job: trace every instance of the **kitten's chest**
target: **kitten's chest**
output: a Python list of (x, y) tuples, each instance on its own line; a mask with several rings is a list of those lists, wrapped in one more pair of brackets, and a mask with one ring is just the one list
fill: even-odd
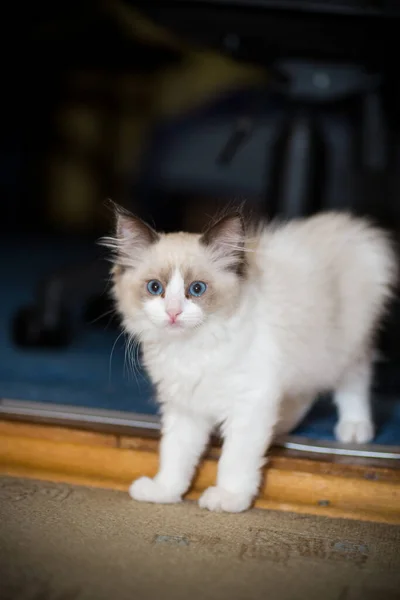
[(198, 411), (213, 413), (216, 405), (221, 403), (224, 396), (229, 379), (229, 359), (224, 352), (210, 348), (205, 352), (199, 352), (194, 349), (182, 348), (177, 348), (163, 353), (144, 352), (145, 366), (158, 392), (158, 398), (161, 403), (171, 402), (188, 407), (192, 406)]
[(170, 383), (175, 382), (182, 386), (189, 386), (198, 385), (199, 381), (203, 379), (208, 379), (214, 376), (214, 373), (221, 369), (224, 362), (226, 362), (221, 355), (210, 349), (205, 352), (199, 352), (194, 349), (180, 348), (172, 348), (167, 351), (155, 353), (144, 353), (145, 365), (152, 379), (157, 383), (162, 382)]

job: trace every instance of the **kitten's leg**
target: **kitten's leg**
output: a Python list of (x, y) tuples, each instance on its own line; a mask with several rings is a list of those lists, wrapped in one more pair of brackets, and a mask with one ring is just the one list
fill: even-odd
[(204, 492), (199, 501), (200, 507), (216, 511), (240, 512), (249, 508), (259, 488), (261, 476), (261, 468), (265, 462), (265, 454), (274, 436), (274, 428), (278, 419), (278, 402), (276, 397), (267, 398), (265, 397), (254, 403), (243, 401), (236, 407), (236, 411), (223, 427), (224, 443), (218, 466), (217, 486), (209, 488)]
[(374, 428), (372, 416), (370, 397), (370, 392), (372, 372), (372, 362), (369, 356), (356, 363), (352, 368), (348, 370), (344, 378), (335, 392), (334, 398), (338, 411), (338, 422), (335, 428), (335, 435), (338, 440), (344, 443), (356, 442), (359, 443), (366, 443), (372, 440), (374, 436)]
[(160, 449), (160, 461), (159, 470), (154, 479), (142, 477), (133, 482), (129, 490), (131, 497), (140, 501), (160, 503), (170, 503), (179, 502), (189, 487), (198, 461), (206, 446), (211, 428), (209, 423), (199, 417), (194, 417), (188, 414), (168, 411), (163, 415), (163, 428)]

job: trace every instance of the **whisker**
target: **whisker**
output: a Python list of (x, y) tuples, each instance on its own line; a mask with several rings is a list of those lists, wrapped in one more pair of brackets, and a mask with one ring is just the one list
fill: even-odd
[(109, 380), (108, 384), (111, 385), (111, 373), (112, 359), (115, 347), (117, 343), (120, 338), (124, 333), (124, 331), (123, 331), (117, 336), (116, 340), (115, 340), (111, 350), (109, 362)]
[(135, 340), (133, 336), (129, 336), (128, 341), (126, 345), (125, 356), (129, 357), (128, 358), (128, 367), (129, 365), (128, 374), (129, 377), (129, 371), (132, 373), (135, 378), (137, 384), (139, 383), (138, 382), (136, 374), (136, 369), (134, 357), (134, 348)]
[(137, 332), (135, 336), (131, 335), (127, 332), (125, 332), (128, 338), (125, 347), (124, 373), (127, 373), (128, 377), (131, 373), (135, 377), (136, 383), (139, 386), (139, 377), (145, 380), (141, 368), (139, 356), (140, 344), (140, 334)]
[(91, 325), (94, 324), (106, 316), (110, 314), (115, 312), (115, 309), (110, 309), (97, 317), (88, 323)]
[(142, 380), (145, 380), (145, 378), (142, 371), (140, 361), (140, 341), (139, 339), (135, 339), (134, 352), (135, 365), (137, 374)]
[(137, 386), (138, 384), (139, 386), (139, 378), (140, 372), (139, 365), (137, 357), (137, 352), (138, 344), (137, 340), (134, 338), (132, 339), (131, 350), (131, 362), (132, 370), (134, 374)]
[[(128, 351), (130, 340), (129, 336), (127, 342), (125, 342), (124, 347), (124, 359), (123, 372), (124, 378), (127, 373), (129, 377), (129, 368), (128, 370), (127, 365), (129, 362), (129, 355)], [(125, 336), (127, 335), (125, 331)]]

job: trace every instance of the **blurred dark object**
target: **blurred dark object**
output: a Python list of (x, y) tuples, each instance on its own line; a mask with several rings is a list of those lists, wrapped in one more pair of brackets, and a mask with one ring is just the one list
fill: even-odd
[[(109, 267), (107, 263), (99, 260), (82, 265), (69, 268), (55, 274), (39, 283), (34, 304), (20, 309), (16, 314), (12, 326), (12, 333), (14, 341), (18, 346), (27, 347), (60, 348), (70, 343), (74, 335), (74, 324), (76, 320), (71, 317), (76, 307), (82, 312), (82, 307), (86, 305), (85, 319), (94, 320), (101, 317), (103, 312), (111, 310), (105, 307), (108, 303), (105, 295), (106, 285), (109, 275)], [(93, 308), (97, 308), (102, 312), (95, 314)], [(94, 306), (93, 295), (96, 299)]]
[[(198, 140), (202, 143), (202, 162), (216, 155), (210, 128), (225, 130), (225, 143), (220, 145), (219, 166), (241, 139), (231, 158), (231, 183), (238, 180), (234, 170), (248, 171), (253, 178), (252, 190), (239, 185), (233, 193), (260, 194), (259, 173), (255, 173), (261, 155), (265, 158), (262, 194), (267, 197), (267, 212), (293, 216), (328, 208), (350, 208), (362, 214), (368, 214), (400, 233), (400, 211), (397, 199), (400, 193), (400, 147), (399, 124), (400, 80), (391, 60), (400, 49), (400, 3), (393, 0), (312, 0), (154, 0), (150, 1), (126, 0), (126, 4), (138, 8), (156, 23), (174, 32), (191, 43), (213, 48), (238, 60), (266, 67), (271, 76), (276, 96), (280, 96), (282, 110), (271, 111), (271, 86), (261, 102), (250, 105), (235, 116), (227, 117), (216, 125), (211, 121), (188, 125), (185, 131), (170, 137), (162, 151), (154, 147), (153, 172), (165, 187), (172, 187), (170, 180), (173, 172), (176, 186), (181, 188), (190, 171), (177, 176), (177, 155), (187, 166), (191, 155), (192, 181)], [(208, 127), (209, 136), (207, 154), (202, 127)], [(225, 182), (230, 177), (225, 169)], [(248, 149), (253, 143), (253, 153)]]
[(68, 311), (55, 304), (54, 307), (56, 311), (44, 309), (40, 304), (29, 307), (21, 308), (16, 315), (13, 324), (13, 338), (15, 343), (19, 346), (27, 348), (33, 347), (34, 348), (42, 347), (47, 348), (62, 348), (69, 344), (73, 338), (71, 320)]
[[(239, 196), (247, 199), (253, 208), (257, 205), (261, 212), (270, 216), (283, 215), (290, 218), (308, 215), (320, 210), (347, 208), (359, 213), (370, 212), (366, 206), (367, 197), (373, 203), (378, 199), (371, 183), (372, 178), (384, 185), (388, 169), (387, 123), (383, 108), (381, 75), (367, 72), (362, 66), (294, 60), (275, 62), (275, 70), (285, 76), (264, 88), (254, 88), (228, 95), (196, 111), (161, 124), (155, 132), (142, 172), (142, 176), (132, 194), (141, 199), (144, 211), (158, 205), (158, 219), (163, 230), (182, 225), (182, 216), (171, 215), (171, 197), (178, 194), (183, 197), (196, 191), (198, 197), (213, 194), (225, 200)], [(186, 208), (180, 204), (181, 213)]]

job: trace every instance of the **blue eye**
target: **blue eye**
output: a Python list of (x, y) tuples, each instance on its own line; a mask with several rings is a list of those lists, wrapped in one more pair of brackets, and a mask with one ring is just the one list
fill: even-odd
[(150, 280), (147, 284), (147, 289), (150, 294), (155, 295), (161, 295), (163, 292), (163, 287), (161, 283), (157, 280)]
[(194, 281), (189, 287), (189, 294), (193, 296), (198, 297), (202, 296), (205, 292), (207, 288), (207, 286), (204, 282), (198, 281)]

